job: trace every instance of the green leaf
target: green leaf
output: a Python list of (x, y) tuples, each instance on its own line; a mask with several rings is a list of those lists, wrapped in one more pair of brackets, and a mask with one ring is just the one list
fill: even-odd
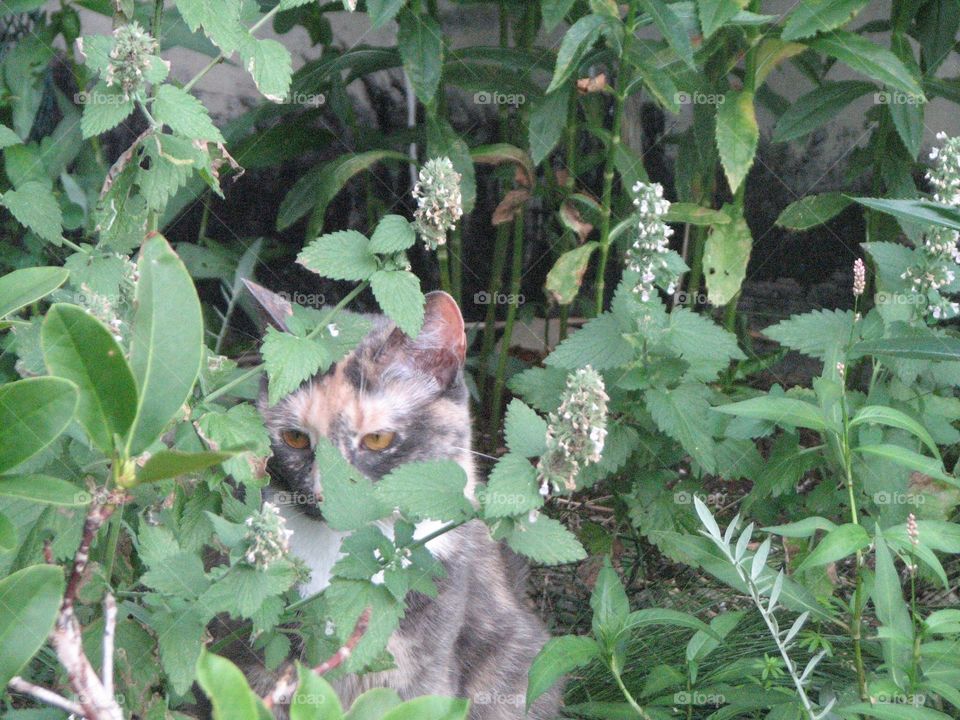
[(816, 310), (802, 315), (795, 315), (763, 330), (763, 334), (782, 345), (812, 357), (823, 360), (838, 348), (846, 346), (852, 336), (854, 319), (852, 310)]
[(842, 62), (855, 71), (919, 99), (924, 97), (922, 88), (904, 64), (890, 51), (877, 45), (864, 37), (847, 31), (837, 30), (822, 35), (807, 43), (810, 47)]
[(836, 118), (842, 109), (861, 96), (876, 89), (873, 84), (861, 81), (841, 81), (825, 83), (799, 98), (789, 108), (777, 121), (773, 134), (773, 142), (786, 142), (803, 136)]
[(960, 210), (954, 207), (922, 199), (883, 199), (856, 197), (852, 199), (867, 207), (893, 216), (900, 220), (925, 224), (930, 224), (954, 230), (960, 230)]
[(705, 226), (723, 224), (727, 224), (731, 222), (730, 216), (723, 212), (709, 208), (703, 207), (695, 203), (683, 202), (672, 203), (664, 218), (667, 222), (676, 223), (684, 223), (699, 226)]
[(440, 82), (443, 64), (443, 52), (442, 31), (435, 19), (428, 15), (417, 14), (411, 10), (406, 10), (400, 13), (397, 43), (404, 69), (408, 76), (418, 99), (425, 105), (430, 105), (435, 98)]
[(840, 560), (868, 547), (871, 541), (869, 536), (862, 526), (850, 523), (838, 526), (827, 533), (810, 553), (797, 567), (797, 571), (818, 567)]
[(838, 526), (830, 520), (817, 516), (811, 516), (799, 521), (782, 525), (772, 526), (762, 528), (763, 531), (783, 536), (783, 537), (800, 538), (810, 537), (814, 535), (817, 530), (821, 530), (832, 531)]
[(504, 428), (504, 436), (510, 451), (524, 457), (538, 457), (546, 451), (546, 442), (547, 422), (532, 409), (520, 400), (515, 398), (509, 403), (506, 414)]
[(0, 385), (0, 473), (13, 468), (44, 449), (65, 430), (73, 418), (78, 404), (78, 391), (73, 383), (59, 378), (37, 377)]
[(297, 262), (317, 274), (336, 280), (365, 280), (378, 270), (377, 260), (369, 248), (369, 240), (354, 229), (326, 234), (318, 238), (305, 247), (297, 257)]
[(173, 595), (189, 598), (195, 598), (201, 595), (208, 587), (210, 582), (205, 575), (203, 562), (198, 554), (185, 551), (178, 551), (166, 557), (161, 561), (152, 565), (148, 571), (141, 576), (140, 582), (158, 592)]
[(883, 720), (949, 720), (950, 716), (934, 709), (923, 707), (917, 707), (907, 704), (895, 704), (863, 702), (832, 709), (833, 712), (844, 718), (857, 718), (862, 715)]
[(545, 31), (552, 32), (556, 26), (563, 22), (567, 14), (575, 3), (575, 0), (541, 0), (541, 12)]
[(214, 720), (261, 720), (266, 710), (259, 699), (250, 688), (243, 674), (238, 667), (228, 660), (203, 649), (197, 662), (196, 669), (197, 682), (211, 701)]
[(539, 165), (553, 150), (559, 142), (563, 134), (570, 98), (571, 88), (569, 84), (545, 95), (533, 103), (530, 112), (528, 134), (531, 158), (534, 165)]
[(55, 304), (49, 310), (42, 324), (41, 341), (45, 363), (51, 375), (74, 382), (79, 391), (77, 418), (95, 445), (106, 454), (113, 452), (115, 435), (124, 438), (134, 419), (138, 398), (135, 380), (121, 348), (108, 328), (80, 307), (66, 304)]
[(600, 647), (593, 638), (570, 635), (550, 638), (534, 659), (529, 669), (526, 699), (526, 707), (529, 709), (533, 702), (549, 689), (564, 675), (589, 663), (600, 656)]
[(11, 146), (22, 144), (23, 142), (15, 132), (7, 126), (0, 124), (0, 149), (4, 149)]
[(395, 690), (388, 688), (374, 688), (365, 692), (356, 699), (348, 712), (344, 715), (345, 720), (381, 720), (382, 716), (388, 711), (399, 706), (403, 703)]
[(367, 0), (367, 13), (371, 22), (371, 29), (376, 30), (395, 18), (397, 14), (404, 5), (404, 0)]
[(412, 338), (417, 337), (423, 325), (425, 302), (417, 276), (406, 270), (378, 270), (371, 276), (371, 288), (381, 309), (407, 335)]
[(557, 520), (541, 514), (532, 523), (526, 518), (519, 520), (507, 538), (507, 542), (512, 549), (540, 564), (551, 565), (574, 562), (586, 558), (586, 552), (575, 536)]
[(378, 481), (375, 487), (377, 496), (385, 505), (398, 508), (409, 518), (415, 520), (460, 521), (473, 515), (473, 509), (464, 493), (467, 482), (466, 474), (459, 464), (451, 460), (433, 460), (402, 464)]
[(609, 556), (605, 556), (603, 565), (598, 574), (590, 600), (590, 606), (593, 613), (592, 626), (594, 637), (604, 644), (608, 651), (612, 650), (614, 641), (621, 632), (630, 613), (628, 597), (617, 573), (611, 565)]
[(581, 287), (584, 275), (594, 251), (599, 247), (599, 242), (592, 241), (579, 246), (562, 254), (548, 273), (545, 284), (545, 289), (553, 300), (560, 305), (568, 305), (574, 301)]
[(753, 94), (745, 90), (731, 90), (724, 95), (724, 102), (717, 107), (716, 120), (716, 143), (731, 192), (735, 193), (746, 177), (755, 157), (759, 135), (759, 131), (755, 111)]
[(131, 455), (140, 453), (160, 435), (190, 395), (200, 370), (203, 347), (203, 322), (199, 300), (192, 280), (182, 262), (162, 236), (156, 235), (144, 241), (139, 262), (140, 279), (137, 284), (130, 350), (130, 363), (139, 391), (137, 412), (128, 436), (127, 452)]
[(730, 224), (713, 226), (705, 244), (703, 262), (709, 301), (716, 306), (721, 306), (733, 301), (739, 291), (745, 278), (752, 245), (752, 239), (748, 225), (743, 217), (736, 217)]
[(688, 628), (704, 633), (709, 636), (715, 636), (714, 630), (705, 623), (689, 613), (663, 608), (647, 608), (630, 612), (625, 619), (622, 632), (627, 633), (643, 627), (654, 625), (665, 625)]
[(841, 193), (837, 192), (815, 195), (810, 195), (793, 202), (784, 209), (776, 220), (778, 226), (794, 230), (806, 230), (826, 223), (846, 208), (852, 201)]
[(780, 425), (809, 428), (814, 430), (825, 431), (832, 429), (820, 408), (812, 404), (798, 399), (784, 397), (762, 396), (747, 400), (714, 407), (716, 411), (736, 416), (768, 420)]
[(69, 275), (68, 270), (58, 267), (30, 267), (13, 271), (0, 278), (0, 319), (4, 318), (16, 311), (41, 299), (62, 285)]
[(195, 32), (201, 27), (208, 38), (228, 57), (243, 44), (246, 31), (240, 22), (240, 2), (229, 1), (213, 4), (205, 0), (180, 0), (176, 8), (191, 31)]
[(332, 529), (339, 530), (354, 530), (386, 516), (392, 512), (392, 508), (381, 500), (381, 494), (375, 491), (373, 483), (361, 475), (347, 462), (336, 448), (327, 440), (321, 438), (315, 449), (316, 461), (323, 469), (323, 500), (321, 508), (324, 516)]
[(369, 241), (368, 251), (377, 254), (389, 254), (404, 251), (415, 243), (416, 235), (411, 223), (403, 217), (398, 215), (386, 215), (380, 220)]
[(890, 407), (882, 405), (870, 405), (861, 408), (849, 423), (851, 429), (863, 423), (879, 424), (904, 430), (912, 434), (923, 442), (931, 451), (936, 458), (940, 459), (940, 452), (933, 438), (923, 425), (905, 413)]
[(490, 474), (486, 486), (478, 488), (478, 495), (483, 507), (484, 516), (489, 519), (525, 514), (542, 506), (543, 500), (538, 491), (535, 470), (527, 458), (513, 453), (508, 453), (499, 459)]
[(602, 29), (607, 25), (608, 19), (604, 16), (592, 14), (588, 14), (576, 21), (566, 32), (561, 42), (557, 55), (557, 60), (551, 82), (547, 89), (547, 94), (552, 93), (565, 83), (578, 69), (580, 62), (599, 37)]
[(262, 95), (274, 103), (282, 103), (289, 93), (292, 75), (292, 60), (289, 51), (280, 43), (272, 39), (259, 39), (251, 36), (241, 45), (240, 52), (243, 65), (251, 75), (257, 88)]
[(709, 389), (701, 383), (684, 383), (673, 389), (652, 388), (646, 391), (644, 396), (647, 408), (657, 426), (663, 433), (677, 441), (703, 468), (706, 472), (713, 472), (716, 467), (716, 448), (709, 425), (710, 416)]
[(671, 6), (666, 4), (660, 0), (640, 0), (640, 5), (649, 15), (667, 42), (685, 64), (692, 70), (696, 69), (693, 57), (693, 48), (685, 26)]
[(299, 682), (290, 706), (290, 720), (341, 720), (343, 713), (341, 705), (335, 691), (326, 680), (298, 661), (296, 665)]
[(0, 688), (6, 688), (11, 678), (18, 674), (44, 644), (55, 623), (65, 586), (62, 568), (54, 565), (34, 565), (16, 572), (0, 581), (0, 605), (4, 610), (0, 615)]
[(442, 118), (429, 116), (427, 124), (427, 156), (431, 158), (448, 157), (451, 161), (455, 171), (460, 175), (461, 203), (463, 212), (466, 216), (474, 209), (476, 198), (476, 182), (474, 162), (471, 151), (464, 139), (455, 131), (448, 121)]
[(666, 340), (669, 345), (689, 366), (688, 372), (690, 377), (707, 382), (715, 379), (721, 371), (727, 367), (732, 359), (745, 359), (745, 356), (738, 346), (736, 336), (722, 328), (710, 319), (686, 308), (677, 308), (669, 315), (669, 329)]
[(221, 133), (213, 124), (205, 107), (199, 100), (183, 90), (172, 85), (163, 84), (157, 90), (153, 106), (153, 116), (157, 121), (170, 127), (174, 133), (193, 139), (204, 140), (221, 143), (225, 142)]
[(796, 40), (806, 38), (821, 32), (833, 30), (847, 23), (868, 4), (869, 0), (801, 0), (798, 6), (790, 13), (781, 35), (783, 40)]
[(470, 701), (466, 699), (434, 696), (423, 696), (408, 701), (386, 713), (381, 720), (466, 720), (470, 705)]
[(942, 361), (960, 361), (960, 339), (952, 337), (933, 337), (929, 338), (911, 337), (895, 337), (874, 341), (865, 341), (855, 344), (851, 351), (851, 356), (859, 357), (865, 355), (887, 356), (897, 358)]
[(741, 3), (736, 0), (698, 0), (697, 7), (701, 26), (705, 40), (709, 38), (731, 18), (741, 11)]
[(234, 565), (225, 575), (206, 590), (197, 602), (205, 611), (226, 612), (235, 617), (251, 618), (269, 597), (279, 595), (293, 586), (296, 581), (296, 574), (292, 566), (288, 563), (275, 562), (265, 569), (260, 569), (243, 564)]
[(906, 673), (911, 664), (911, 656), (913, 645), (914, 625), (904, 599), (899, 575), (883, 535), (878, 528), (874, 541), (875, 545), (875, 565), (874, 584), (871, 594), (879, 623), (895, 631), (898, 637), (881, 639), (886, 665), (894, 682), (903, 687), (908, 680)]
[(0, 552), (5, 553), (9, 552), (17, 547), (18, 539), (17, 528), (6, 515), (0, 512)]
[(163, 450), (151, 455), (137, 475), (138, 482), (142, 483), (153, 482), (162, 479), (195, 473), (206, 468), (219, 464), (232, 457), (236, 453), (230, 452), (213, 452), (209, 451), (197, 452), (184, 452), (176, 450)]
[(37, 474), (26, 475), (0, 476), (0, 496), (13, 497), (24, 499), (39, 503), (74, 507), (88, 504), (91, 498), (90, 493), (63, 479)]
[(853, 449), (859, 453), (883, 458), (908, 469), (919, 472), (952, 485), (960, 487), (960, 481), (945, 472), (941, 461), (902, 447), (897, 445), (887, 444), (872, 444), (870, 445), (860, 445)]
[(43, 239), (59, 246), (62, 241), (61, 227), (62, 217), (60, 206), (50, 189), (42, 183), (31, 180), (0, 195), (0, 204), (4, 205), (19, 223), (31, 230)]
[(125, 97), (121, 87), (108, 87), (105, 82), (100, 81), (91, 91), (79, 94), (83, 105), (83, 113), (81, 119), (81, 126), (82, 136), (85, 140), (102, 134), (114, 128), (129, 116), (135, 110), (135, 102), (133, 97)]
[(323, 372), (332, 364), (333, 360), (327, 348), (318, 341), (269, 327), (261, 347), (261, 351), (268, 377), (268, 401), (272, 406), (282, 398), (299, 388), (302, 383), (319, 372)]
[(573, 333), (556, 348), (546, 359), (546, 365), (570, 369), (574, 369), (589, 364), (599, 371), (615, 368), (626, 364), (634, 358), (634, 348), (624, 337), (617, 318), (611, 313), (604, 314), (587, 322), (581, 329)]

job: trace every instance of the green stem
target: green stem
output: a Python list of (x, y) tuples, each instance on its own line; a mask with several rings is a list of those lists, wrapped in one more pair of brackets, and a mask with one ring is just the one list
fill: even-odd
[(450, 240), (450, 254), (452, 258), (451, 269), (451, 294), (459, 306), (461, 304), (462, 286), (463, 250), (462, 237), (462, 220), (456, 226), (452, 232)]
[(653, 720), (649, 715), (638, 703), (626, 687), (619, 672), (615, 668), (610, 667), (612, 673), (618, 686), (628, 703), (638, 715), (645, 720)]
[(481, 398), (485, 397), (485, 389), (489, 375), (488, 366), (490, 355), (493, 350), (496, 336), (496, 303), (492, 301), (500, 292), (503, 282), (503, 274), (506, 262), (507, 244), (509, 237), (509, 225), (501, 224), (497, 228), (494, 250), (493, 263), (487, 291), (489, 301), (486, 308), (484, 323), (484, 327), (479, 360), (480, 381), (479, 392)]
[(449, 294), (451, 289), (450, 273), (449, 252), (446, 244), (437, 246), (437, 255), (439, 263), (440, 279), (441, 289)]
[(106, 580), (108, 585), (112, 585), (112, 579), (115, 561), (116, 553), (122, 521), (122, 505), (115, 510), (113, 515), (110, 520), (110, 525), (103, 565)]
[[(501, 346), (496, 375), (490, 419), (490, 429), (491, 437), (495, 437), (503, 400), (506, 369), (513, 329), (518, 308), (516, 299), (520, 293), (522, 270), (524, 231), (524, 216), (521, 210), (517, 215), (514, 221), (514, 232), (512, 252), (512, 264), (510, 293), (512, 301), (508, 303), (506, 322), (501, 340)], [(495, 298), (491, 297), (489, 301), (494, 302)]]

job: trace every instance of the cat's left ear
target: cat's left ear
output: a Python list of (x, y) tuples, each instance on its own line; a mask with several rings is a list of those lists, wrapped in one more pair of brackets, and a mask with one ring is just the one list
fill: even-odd
[(265, 322), (283, 332), (288, 332), (287, 319), (293, 315), (293, 309), (290, 301), (260, 285), (244, 278), (243, 283), (254, 298)]
[(464, 365), (466, 353), (466, 341), (464, 321), (457, 303), (449, 294), (441, 291), (426, 293), (424, 322), (419, 334), (412, 339), (403, 334), (399, 329), (395, 330), (390, 344), (397, 348), (403, 356), (403, 362), (408, 363), (418, 370), (432, 373), (443, 387), (450, 385)]

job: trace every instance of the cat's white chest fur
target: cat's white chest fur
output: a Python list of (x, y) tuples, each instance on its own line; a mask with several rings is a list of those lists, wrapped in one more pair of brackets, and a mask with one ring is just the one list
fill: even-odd
[[(334, 530), (324, 521), (306, 515), (290, 504), (279, 504), (279, 512), (286, 522), (287, 529), (291, 531), (290, 546), (292, 554), (302, 560), (310, 570), (310, 580), (299, 587), (301, 597), (307, 597), (323, 591), (331, 582), (333, 565), (344, 555), (340, 551), (341, 542), (351, 532)], [(454, 541), (449, 533), (437, 537), (427, 543), (427, 547), (439, 559), (453, 550)], [(442, 527), (445, 523), (427, 520), (416, 524), (414, 535), (415, 539), (423, 538)], [(393, 520), (380, 520), (376, 524), (388, 538), (393, 539)], [(374, 582), (382, 582), (382, 572), (372, 578)], [(272, 493), (266, 492), (265, 499), (270, 501)]]

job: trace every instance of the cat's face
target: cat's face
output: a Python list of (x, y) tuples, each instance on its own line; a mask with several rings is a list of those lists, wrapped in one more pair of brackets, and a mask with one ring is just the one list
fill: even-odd
[(275, 482), (290, 492), (305, 511), (317, 515), (314, 498), (322, 497), (323, 471), (315, 461), (315, 448), (320, 437), (329, 440), (353, 466), (375, 481), (404, 462), (445, 458), (459, 462), (472, 480), (468, 396), (462, 373), (466, 345), (462, 317), (453, 299), (444, 293), (429, 293), (427, 299), (424, 327), (416, 339), (409, 338), (384, 316), (371, 316), (373, 329), (352, 353), (271, 407), (262, 393), (259, 405), (271, 437), (273, 456), (267, 466)]

